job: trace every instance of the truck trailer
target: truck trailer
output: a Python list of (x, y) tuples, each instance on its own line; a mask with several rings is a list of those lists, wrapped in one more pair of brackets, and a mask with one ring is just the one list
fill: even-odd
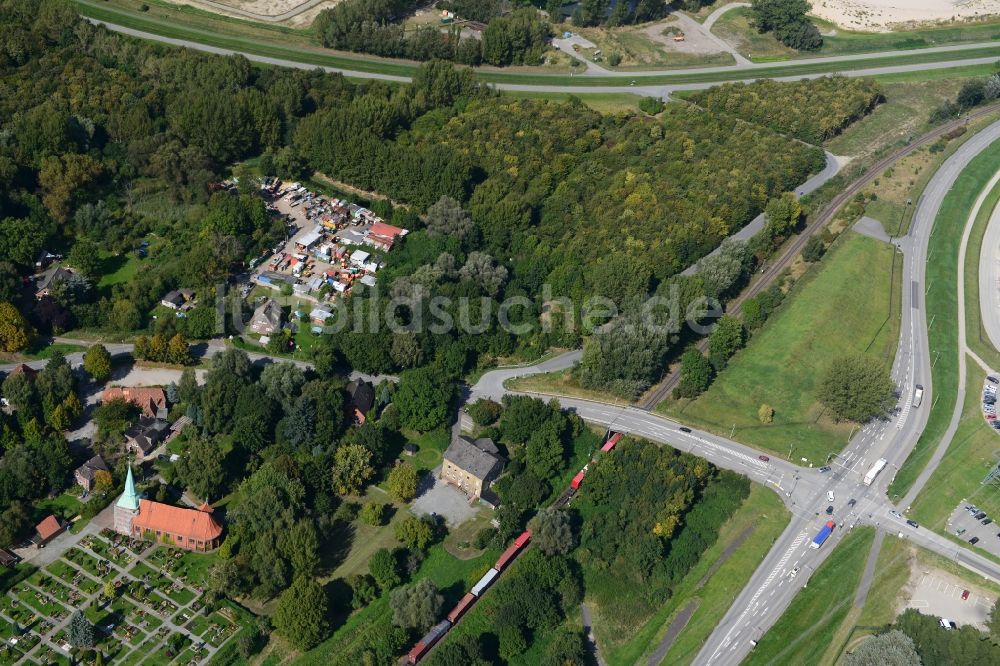
[(887, 465), (887, 459), (881, 458), (875, 462), (865, 475), (863, 482), (865, 486), (871, 486), (877, 476)]
[(835, 521), (828, 521), (820, 530), (814, 538), (810, 546), (812, 549), (818, 549), (822, 546), (832, 533), (835, 526)]

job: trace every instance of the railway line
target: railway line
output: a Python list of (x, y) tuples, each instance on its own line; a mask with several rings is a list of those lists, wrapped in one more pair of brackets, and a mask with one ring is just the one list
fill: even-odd
[[(965, 125), (969, 122), (985, 117), (1000, 110), (1000, 102), (982, 108), (940, 126), (880, 159), (825, 205), (815, 217), (797, 237), (783, 249), (777, 260), (768, 265), (762, 275), (727, 304), (726, 312), (735, 316), (740, 314), (745, 301), (769, 288), (801, 252), (810, 238), (832, 221), (840, 209), (888, 168), (920, 148)], [(639, 399), (637, 407), (648, 411), (667, 398), (680, 381), (679, 363), (668, 368), (666, 377)], [(706, 336), (700, 340), (696, 346), (703, 354), (708, 351), (708, 340)]]

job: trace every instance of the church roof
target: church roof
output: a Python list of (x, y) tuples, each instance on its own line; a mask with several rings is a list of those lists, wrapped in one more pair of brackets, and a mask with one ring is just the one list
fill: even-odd
[(125, 508), (134, 511), (139, 510), (139, 496), (135, 488), (131, 467), (129, 466), (125, 483), (124, 491), (117, 502), (117, 506)]
[(174, 506), (143, 499), (140, 504), (139, 514), (133, 519), (132, 525), (133, 529), (137, 528), (142, 531), (162, 532), (191, 539), (208, 542), (218, 538), (222, 532), (222, 528), (213, 518), (210, 513), (201, 510)]

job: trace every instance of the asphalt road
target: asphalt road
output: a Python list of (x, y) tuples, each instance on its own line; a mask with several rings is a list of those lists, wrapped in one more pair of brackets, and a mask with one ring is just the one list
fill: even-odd
[[(859, 524), (869, 524), (939, 553), (980, 574), (1000, 582), (1000, 566), (930, 530), (910, 527), (886, 494), (888, 486), (922, 434), (933, 399), (925, 304), (925, 268), (931, 229), (944, 198), (961, 172), (973, 158), (1000, 137), (1000, 122), (996, 122), (965, 142), (935, 173), (918, 202), (908, 235), (894, 241), (903, 253), (902, 316), (898, 349), (892, 372), (901, 396), (891, 418), (867, 424), (857, 432), (844, 452), (831, 452), (830, 472), (824, 473), (772, 457), (765, 464), (754, 449), (705, 432), (682, 433), (677, 423), (640, 409), (577, 399), (559, 398), (562, 405), (589, 421), (634, 434), (702, 456), (720, 467), (737, 471), (776, 490), (793, 514), (792, 520), (707, 641), (694, 664), (738, 664), (747, 656), (753, 644), (785, 611), (799, 589), (850, 529)], [(574, 363), (580, 352), (570, 352), (529, 368), (496, 370), (483, 376), (471, 390), (471, 397), (501, 397), (505, 391), (502, 383), (511, 377), (566, 368)], [(904, 509), (922, 489), (949, 445), (953, 431), (948, 432), (932, 459), (898, 508)], [(834, 492), (833, 517), (838, 527), (821, 549), (809, 548), (811, 539), (827, 519), (828, 492)], [(881, 457), (889, 463), (870, 487), (861, 481), (869, 467)], [(919, 406), (913, 406), (914, 385), (922, 383), (925, 393)], [(847, 506), (849, 498), (857, 502), (852, 508)]]
[[(490, 84), (501, 90), (527, 92), (571, 92), (576, 94), (599, 93), (627, 93), (665, 98), (675, 91), (704, 89), (719, 85), (719, 82), (683, 83), (660, 85), (642, 85), (642, 76), (701, 73), (708, 74), (732, 71), (747, 72), (746, 83), (755, 80), (754, 70), (768, 70), (817, 63), (831, 65), (829, 72), (770, 77), (774, 80), (789, 81), (820, 77), (835, 73), (853, 77), (902, 73), (980, 64), (993, 64), (997, 57), (975, 58), (961, 58), (962, 52), (972, 49), (996, 46), (996, 43), (979, 43), (920, 49), (919, 53), (953, 52), (957, 55), (953, 61), (852, 69), (851, 62), (856, 61), (910, 55), (915, 51), (896, 51), (784, 61), (772, 63), (755, 63), (681, 70), (661, 70), (642, 72), (593, 72), (602, 76), (620, 78), (624, 81), (636, 81), (638, 85), (601, 85), (583, 86), (511, 84)], [(352, 77), (404, 82), (409, 82), (410, 77), (324, 66), (320, 67), (313, 64), (216, 47), (192, 41), (167, 37), (89, 18), (92, 23), (105, 26), (110, 30), (139, 38), (221, 55), (242, 55), (251, 61), (270, 65), (310, 70), (319, 69)]]

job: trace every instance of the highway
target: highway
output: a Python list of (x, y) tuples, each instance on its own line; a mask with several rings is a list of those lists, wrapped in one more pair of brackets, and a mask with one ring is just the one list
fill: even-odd
[[(764, 63), (740, 63), (733, 65), (692, 69), (662, 70), (635, 72), (591, 72), (591, 75), (622, 79), (622, 85), (593, 84), (589, 85), (494, 83), (489, 84), (500, 90), (521, 92), (621, 93), (667, 98), (672, 92), (704, 89), (719, 85), (719, 81), (660, 84), (641, 83), (643, 77), (670, 75), (715, 74), (737, 71), (746, 73), (746, 78), (738, 79), (748, 83), (756, 79), (755, 70), (773, 72), (775, 68), (784, 69), (818, 64), (830, 66), (825, 71), (809, 73), (791, 73), (787, 76), (768, 76), (773, 80), (790, 81), (827, 76), (834, 73), (854, 77), (893, 74), (976, 65), (993, 64), (998, 57), (962, 57), (962, 51), (998, 46), (993, 42), (925, 48), (918, 51), (911, 50), (824, 57)], [(403, 82), (409, 82), (411, 77), (325, 66), (319, 66), (312, 63), (260, 55), (250, 52), (218, 47), (186, 39), (172, 38), (95, 19), (87, 19), (95, 24), (105, 26), (110, 30), (138, 38), (220, 55), (240, 55), (251, 61), (268, 65), (310, 70), (318, 69), (351, 77)], [(937, 62), (877, 66), (866, 65), (858, 66), (852, 63), (914, 55), (916, 53), (955, 53), (955, 59)], [(579, 78), (586, 78), (588, 74), (581, 74)]]
[[(864, 523), (904, 537), (973, 571), (1000, 583), (1000, 566), (930, 530), (908, 526), (901, 512), (923, 488), (952, 440), (947, 434), (909, 493), (895, 506), (886, 496), (886, 489), (922, 434), (933, 399), (925, 303), (925, 268), (932, 226), (946, 195), (970, 161), (1000, 137), (1000, 122), (995, 122), (962, 145), (933, 175), (916, 207), (907, 236), (892, 240), (903, 254), (903, 279), (900, 339), (891, 375), (899, 388), (899, 402), (890, 417), (862, 426), (843, 452), (831, 452), (830, 471), (825, 473), (772, 457), (765, 463), (753, 449), (707, 432), (681, 432), (680, 424), (635, 407), (560, 397), (560, 404), (587, 420), (694, 453), (723, 468), (739, 472), (777, 491), (794, 516), (699, 653), (694, 664), (738, 664), (749, 654), (754, 642), (776, 622), (811, 575), (851, 528)], [(502, 383), (513, 377), (568, 368), (579, 359), (579, 351), (559, 355), (533, 367), (500, 369), (486, 374), (470, 389), (470, 398), (485, 397), (500, 398), (506, 391)], [(827, 492), (834, 492), (833, 517), (838, 527), (822, 549), (809, 548), (810, 540), (826, 519)], [(889, 464), (869, 487), (862, 480), (869, 467), (881, 457)], [(923, 401), (913, 406), (914, 385), (924, 386)], [(857, 501), (854, 507), (847, 506), (850, 499)]]

